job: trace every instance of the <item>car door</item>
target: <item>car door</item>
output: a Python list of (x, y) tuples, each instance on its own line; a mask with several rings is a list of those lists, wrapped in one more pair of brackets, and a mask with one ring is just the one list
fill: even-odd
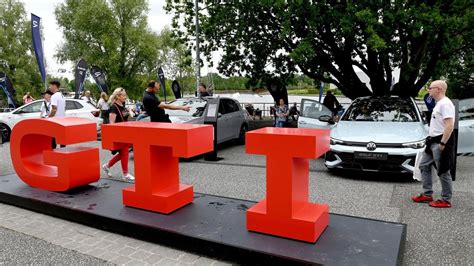
[(19, 108), (14, 112), (12, 118), (14, 122), (13, 124), (15, 124), (22, 120), (32, 118), (40, 118), (40, 113), (41, 105), (43, 104), (43, 100), (38, 100), (40, 101), (35, 101)]
[(230, 139), (234, 139), (238, 138), (240, 133), (240, 129), (244, 119), (244, 114), (240, 110), (239, 106), (235, 101), (230, 99), (226, 99), (227, 101), (226, 108), (226, 112), (229, 116), (228, 126), (230, 131), (229, 133), (229, 137)]
[(474, 98), (469, 99), (464, 99), (459, 101), (459, 121), (458, 142), (458, 151), (457, 149), (458, 154), (474, 154)]
[(81, 116), (79, 115), (78, 114), (78, 110), (82, 108), (82, 105), (79, 105), (81, 104), (73, 100), (66, 100), (66, 104), (65, 108), (66, 112), (66, 116), (72, 117)]
[(220, 143), (231, 139), (232, 130), (231, 127), (231, 123), (232, 113), (228, 113), (231, 109), (226, 105), (229, 105), (229, 100), (227, 99), (221, 99), (220, 102), (219, 106), (217, 127), (218, 127), (217, 137), (217, 142)]
[(330, 128), (331, 126), (329, 123), (320, 121), (319, 118), (320, 116), (327, 115), (331, 116), (332, 112), (325, 106), (319, 102), (315, 100), (307, 99), (302, 99), (300, 107), (300, 116), (298, 119), (298, 128)]

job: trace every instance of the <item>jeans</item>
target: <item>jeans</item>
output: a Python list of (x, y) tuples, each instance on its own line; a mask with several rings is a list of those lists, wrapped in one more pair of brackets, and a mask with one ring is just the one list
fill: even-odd
[[(439, 149), (438, 143), (433, 143), (430, 147), (432, 154), (424, 152), (420, 161), (420, 165), (419, 167), (421, 172), (423, 185), (423, 191), (426, 196), (432, 196), (433, 192), (432, 187), (432, 170), (431, 165), (434, 163), (437, 169), (439, 169), (440, 160), (441, 156), (441, 152)], [(452, 194), (452, 180), (451, 176), (450, 171), (445, 172), (440, 175), (439, 176), (442, 188), (441, 196), (444, 201), (450, 201)]]
[(284, 127), (286, 122), (284, 121), (277, 121), (276, 123), (276, 127), (283, 128)]

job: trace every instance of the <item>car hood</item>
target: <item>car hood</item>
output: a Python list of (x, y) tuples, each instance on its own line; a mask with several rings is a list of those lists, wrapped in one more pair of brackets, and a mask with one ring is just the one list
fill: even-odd
[(172, 123), (178, 123), (176, 124), (187, 123), (194, 123), (191, 121), (197, 119), (197, 117), (187, 116), (171, 116), (169, 117)]
[(427, 134), (427, 130), (423, 124), (419, 122), (383, 122), (341, 121), (331, 130), (331, 137), (340, 140), (358, 142), (367, 142), (372, 141), (376, 143), (402, 143), (416, 141), (426, 138)]

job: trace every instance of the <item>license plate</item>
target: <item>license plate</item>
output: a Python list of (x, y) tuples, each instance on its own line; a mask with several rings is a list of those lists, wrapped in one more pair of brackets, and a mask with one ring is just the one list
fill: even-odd
[(382, 161), (387, 160), (388, 156), (388, 154), (386, 153), (378, 153), (360, 152), (356, 152), (354, 153), (354, 157), (355, 159), (374, 160), (380, 160)]

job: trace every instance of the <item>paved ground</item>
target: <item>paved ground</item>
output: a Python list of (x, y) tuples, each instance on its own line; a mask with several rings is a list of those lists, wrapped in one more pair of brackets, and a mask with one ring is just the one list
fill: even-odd
[[(454, 182), (453, 209), (434, 209), (425, 204), (413, 204), (409, 197), (421, 191), (421, 183), (413, 182), (409, 176), (379, 174), (349, 173), (332, 174), (327, 171), (323, 165), (322, 160), (311, 160), (310, 165), (310, 197), (312, 201), (329, 203), (331, 212), (397, 222), (408, 223), (407, 243), (404, 258), (404, 265), (422, 265), (445, 264), (468, 265), (474, 264), (474, 205), (474, 174), (472, 174), (474, 157), (458, 157), (458, 180)], [(28, 220), (38, 214), (4, 205), (0, 205), (0, 229), (4, 227), (22, 233), (40, 238), (50, 243), (104, 260), (116, 263), (126, 263), (122, 259), (129, 263), (145, 263), (136, 259), (149, 258), (156, 255), (159, 260), (149, 259), (154, 263), (158, 262), (174, 264), (201, 263), (206, 264), (221, 263), (210, 259), (156, 245), (130, 239), (72, 223), (59, 221), (67, 232), (59, 238), (42, 238), (41, 233), (36, 233), (26, 224), (21, 223), (22, 219), (12, 219), (6, 224), (3, 219), (5, 212), (1, 209), (8, 208), (6, 213), (13, 212)], [(265, 157), (245, 154), (243, 146), (226, 146), (218, 153), (224, 160), (217, 162), (206, 162), (199, 158), (181, 163), (180, 167), (182, 183), (193, 184), (196, 192), (239, 198), (257, 201), (265, 196)], [(0, 149), (0, 175), (13, 172), (10, 161), (8, 144), (4, 144)], [(97, 254), (86, 248), (104, 242), (108, 238), (126, 239), (102, 247), (105, 253)], [(81, 230), (90, 230), (100, 235), (89, 243), (85, 240), (78, 241)], [(46, 234), (51, 222), (47, 219), (56, 219), (42, 215), (44, 225), (41, 230)], [(127, 241), (142, 243), (138, 245), (131, 244), (134, 250), (122, 251)], [(110, 156), (109, 151), (101, 151), (101, 159), (104, 163)], [(120, 166), (113, 167), (113, 176), (119, 176)], [(6, 254), (14, 251), (0, 251), (0, 258)], [(99, 142), (91, 142), (86, 145), (99, 146)], [(438, 182), (434, 185), (437, 192), (441, 191)], [(129, 168), (133, 171), (133, 157)], [(82, 248), (78, 246), (82, 241), (86, 241)]]

